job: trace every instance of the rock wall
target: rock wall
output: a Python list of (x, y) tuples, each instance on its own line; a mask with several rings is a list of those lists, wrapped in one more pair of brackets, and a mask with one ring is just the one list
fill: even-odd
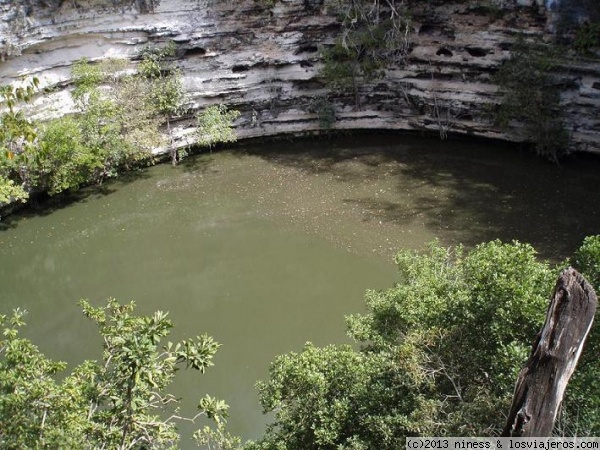
[[(190, 112), (211, 104), (224, 103), (243, 112), (236, 123), (239, 138), (293, 133), (300, 134), (320, 129), (318, 118), (311, 107), (317, 98), (329, 95), (336, 114), (335, 129), (369, 129), (426, 130), (442, 134), (449, 132), (514, 141), (521, 140), (518, 126), (508, 132), (499, 129), (490, 119), (490, 107), (499, 102), (499, 96), (491, 78), (500, 63), (509, 56), (509, 48), (518, 32), (545, 37), (553, 26), (553, 13), (542, 0), (503, 0), (492, 7), (484, 0), (425, 3), (413, 12), (413, 34), (410, 54), (403, 65), (389, 68), (383, 78), (364, 83), (357, 94), (331, 96), (319, 76), (319, 46), (331, 43), (339, 30), (337, 20), (328, 14), (323, 5), (312, 0), (278, 0), (271, 6), (264, 0), (113, 0), (34, 0), (0, 0), (0, 83), (17, 82), (21, 77), (38, 76), (46, 93), (35, 101), (31, 111), (38, 119), (68, 113), (72, 107), (69, 94), (71, 64), (81, 58), (136, 57), (144, 46), (173, 40), (176, 45)], [(600, 102), (600, 65), (592, 61), (578, 61), (562, 68), (563, 89), (562, 101), (576, 149), (600, 153), (600, 119), (596, 116)], [(190, 141), (190, 117), (182, 117), (177, 124), (178, 141), (182, 146)]]

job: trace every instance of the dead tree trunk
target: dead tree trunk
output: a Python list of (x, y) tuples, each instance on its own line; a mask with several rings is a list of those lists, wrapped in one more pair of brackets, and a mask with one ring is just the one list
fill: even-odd
[(530, 357), (521, 371), (517, 380), (512, 404), (502, 436), (542, 437), (551, 436), (557, 414), (566, 386), (573, 372), (592, 324), (597, 304), (597, 297), (591, 285), (574, 268), (567, 268), (558, 278), (544, 324), (534, 343)]

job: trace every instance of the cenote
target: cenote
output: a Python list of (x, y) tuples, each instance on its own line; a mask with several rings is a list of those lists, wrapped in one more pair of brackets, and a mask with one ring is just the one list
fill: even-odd
[(83, 297), (100, 306), (108, 297), (137, 302), (139, 313), (167, 310), (175, 326), (173, 340), (207, 332), (223, 345), (206, 375), (183, 371), (173, 390), (185, 399), (183, 412), (192, 411), (196, 401), (206, 393), (222, 398), (231, 405), (230, 429), (244, 438), (258, 438), (268, 418), (263, 417), (253, 383), (267, 375), (268, 366), (277, 354), (299, 350), (307, 340), (319, 345), (346, 342), (343, 315), (362, 310), (365, 289), (384, 289), (397, 281), (392, 257), (399, 248), (421, 248), (434, 238), (446, 245), (472, 245), (495, 238), (532, 243), (543, 258), (559, 261), (572, 253), (585, 236), (600, 231), (600, 159), (582, 155), (556, 166), (508, 146), (483, 142), (444, 142), (401, 135), (375, 135), (319, 140), (279, 141), (193, 156), (175, 169), (163, 164), (88, 191), (80, 200), (4, 218), (1, 223), (0, 244), (2, 296), (0, 306), (4, 313), (18, 306), (28, 310), (26, 334), (50, 357), (67, 361), (71, 367), (85, 358), (99, 358), (102, 346), (93, 325), (84, 318), (76, 302)]

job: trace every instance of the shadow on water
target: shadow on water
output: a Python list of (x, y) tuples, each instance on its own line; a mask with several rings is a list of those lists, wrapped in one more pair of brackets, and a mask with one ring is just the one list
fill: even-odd
[[(509, 145), (486, 141), (448, 141), (397, 134), (383, 133), (342, 137), (278, 141), (267, 144), (245, 144), (232, 153), (241, 157), (247, 154), (261, 159), (273, 165), (295, 170), (310, 176), (327, 175), (334, 184), (345, 187), (333, 208), (359, 210), (352, 219), (367, 223), (389, 225), (388, 234), (397, 233), (404, 228), (421, 227), (447, 245), (463, 244), (470, 246), (497, 238), (505, 241), (516, 240), (531, 243), (543, 257), (559, 260), (569, 255), (578, 247), (585, 236), (600, 233), (600, 158), (593, 155), (576, 155), (559, 166), (548, 163), (532, 154)], [(23, 218), (47, 215), (73, 204), (111, 195), (124, 185), (151, 176), (147, 170), (137, 170), (98, 186), (88, 187), (77, 192), (39, 199), (14, 216), (2, 217), (0, 231), (16, 227)], [(189, 174), (211, 175), (227, 168), (216, 163), (218, 154), (203, 153), (182, 160), (177, 169)], [(306, 198), (304, 202), (320, 202), (317, 198)], [(315, 178), (308, 178), (301, 182), (312, 183)], [(348, 218), (340, 215), (341, 222)]]
[(183, 159), (177, 166), (187, 173), (193, 173), (204, 174), (215, 171), (212, 167), (215, 158), (211, 152), (207, 154), (206, 153), (202, 154), (202, 158), (197, 157), (198, 155), (196, 154), (190, 157)]
[(355, 136), (328, 142), (317, 141), (287, 143), (269, 152), (257, 147), (246, 148), (246, 152), (278, 164), (292, 167), (314, 174), (327, 173), (340, 182), (353, 184), (391, 182), (395, 191), (391, 196), (374, 195), (344, 199), (345, 203), (361, 207), (365, 212), (363, 221), (383, 221), (405, 226), (418, 218), (446, 244), (462, 243), (469, 246), (495, 239), (510, 241), (514, 239), (532, 244), (542, 257), (558, 260), (570, 255), (581, 243), (585, 236), (600, 233), (600, 159), (591, 155), (578, 155), (557, 166), (549, 163), (526, 151), (498, 143), (482, 141), (441, 141), (398, 135)]
[(0, 231), (16, 228), (23, 219), (46, 216), (63, 209), (78, 203), (83, 203), (94, 200), (98, 198), (110, 196), (116, 192), (123, 186), (141, 179), (146, 179), (150, 177), (149, 173), (143, 168), (122, 174), (117, 178), (107, 180), (101, 184), (93, 185), (82, 188), (76, 191), (66, 191), (54, 196), (43, 193), (38, 194), (31, 197), (26, 205), (22, 207), (17, 206), (14, 211), (19, 213), (5, 216), (0, 213)]

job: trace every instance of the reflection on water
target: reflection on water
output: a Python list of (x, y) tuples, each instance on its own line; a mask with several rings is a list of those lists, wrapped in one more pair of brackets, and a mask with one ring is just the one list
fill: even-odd
[(496, 238), (531, 242), (543, 256), (558, 260), (570, 254), (586, 235), (600, 232), (600, 160), (584, 156), (558, 167), (509, 148), (480, 143), (452, 143), (379, 135), (345, 140), (282, 142), (193, 157), (175, 170), (166, 164), (92, 191), (82, 201), (4, 219), (0, 233), (0, 309), (5, 312), (18, 305), (30, 310), (28, 333), (48, 355), (74, 363), (100, 356), (100, 341), (75, 304), (83, 296), (98, 305), (111, 295), (122, 301), (136, 300), (142, 313), (168, 309), (175, 324), (174, 339), (209, 332), (223, 345), (206, 376), (182, 372), (174, 391), (185, 398), (188, 412), (205, 392), (224, 398), (232, 407), (231, 428), (244, 437), (258, 437), (264, 423), (253, 382), (266, 376), (268, 365), (275, 355), (298, 349), (309, 339), (319, 345), (345, 341), (342, 315), (362, 309), (362, 297), (366, 288), (384, 288), (396, 281), (392, 257), (398, 248), (418, 248), (436, 237), (449, 246), (460, 242), (470, 245)]

